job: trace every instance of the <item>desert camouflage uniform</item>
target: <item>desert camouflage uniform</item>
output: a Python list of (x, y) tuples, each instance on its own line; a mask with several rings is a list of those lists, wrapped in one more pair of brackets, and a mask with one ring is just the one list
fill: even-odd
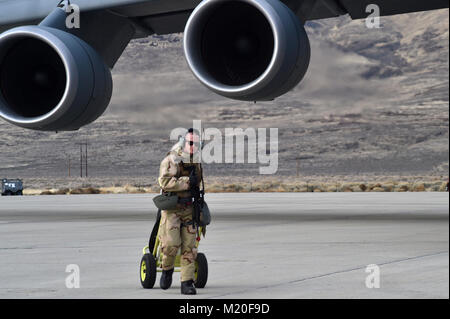
[[(161, 243), (162, 261), (162, 270), (169, 270), (173, 268), (178, 251), (181, 247), (181, 281), (194, 280), (195, 266), (195, 262), (197, 255), (197, 250), (195, 247), (197, 231), (192, 224), (184, 226), (181, 225), (192, 221), (192, 204), (178, 204), (176, 209), (172, 210), (163, 210), (161, 214), (159, 237)], [(189, 183), (189, 172), (185, 167), (194, 165), (200, 183), (202, 171), (199, 164), (182, 163), (183, 155), (187, 157), (187, 154), (183, 153), (181, 148), (170, 151), (160, 164), (159, 184), (164, 192), (174, 192), (181, 198), (190, 198)]]

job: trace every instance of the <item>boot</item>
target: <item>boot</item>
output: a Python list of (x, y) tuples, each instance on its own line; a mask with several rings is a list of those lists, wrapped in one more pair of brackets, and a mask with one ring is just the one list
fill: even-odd
[(172, 283), (172, 276), (174, 271), (173, 267), (171, 270), (164, 270), (162, 271), (162, 275), (160, 279), (160, 285), (161, 289), (165, 290), (169, 288), (171, 288), (170, 287)]
[(185, 281), (181, 282), (181, 293), (187, 295), (194, 295), (196, 294), (196, 290), (194, 285), (194, 281), (192, 280), (188, 280), (190, 281)]

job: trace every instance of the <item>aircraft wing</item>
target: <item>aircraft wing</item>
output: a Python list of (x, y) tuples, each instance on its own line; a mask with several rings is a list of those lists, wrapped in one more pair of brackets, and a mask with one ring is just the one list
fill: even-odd
[[(17, 24), (23, 22), (37, 20), (41, 20), (46, 16), (57, 6), (60, 1), (58, 0), (0, 0), (0, 25), (11, 24)], [(80, 6), (82, 11), (116, 7), (116, 6), (134, 4), (141, 2), (149, 2), (144, 0), (78, 0), (72, 2)]]
[(357, 19), (366, 18), (369, 14), (366, 10), (367, 6), (371, 4), (377, 5), (380, 9), (380, 15), (382, 16), (421, 11), (431, 10), (449, 7), (449, 0), (302, 0), (288, 0), (284, 2), (288, 4), (288, 5), (292, 3), (299, 16), (303, 17), (305, 21), (319, 19), (334, 17), (341, 15), (348, 14), (353, 19)]
[[(190, 13), (202, 0), (76, 0), (70, 2), (79, 6), (82, 13), (83, 12), (105, 10), (109, 10), (116, 13), (130, 18), (163, 15), (167, 14), (169, 15), (174, 14), (188, 10)], [(15, 26), (27, 24), (37, 24), (49, 14), (58, 4), (61, 0), (0, 0), (0, 32)], [(170, 33), (175, 28), (163, 28), (163, 33)], [(174, 32), (182, 31), (182, 25), (174, 30)], [(187, 19), (184, 16), (180, 19), (185, 23)], [(151, 25), (151, 23), (144, 22), (144, 24)], [(171, 24), (174, 19), (170, 19)]]
[[(151, 27), (155, 33), (162, 34), (182, 31), (190, 13), (202, 0), (76, 0), (71, 2), (78, 5), (82, 12), (105, 9), (127, 17), (141, 19), (143, 26)], [(367, 17), (366, 7), (370, 4), (375, 4), (380, 7), (380, 16), (445, 8), (449, 7), (449, 0), (284, 0), (283, 2), (295, 12), (304, 21), (334, 17), (347, 14), (353, 19), (358, 19)], [(0, 32), (14, 26), (32, 23), (38, 23), (50, 13), (60, 1), (56, 0), (0, 0)], [(171, 19), (160, 19), (161, 15), (167, 17)]]

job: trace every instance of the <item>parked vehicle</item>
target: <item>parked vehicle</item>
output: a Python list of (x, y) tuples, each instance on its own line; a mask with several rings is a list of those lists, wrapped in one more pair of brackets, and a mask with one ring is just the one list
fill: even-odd
[(18, 179), (2, 179), (1, 190), (1, 194), (2, 196), (23, 195), (23, 184), (22, 180)]

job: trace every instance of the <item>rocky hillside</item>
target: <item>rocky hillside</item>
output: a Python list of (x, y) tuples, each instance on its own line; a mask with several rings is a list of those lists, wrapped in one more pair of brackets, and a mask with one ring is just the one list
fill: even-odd
[[(229, 100), (213, 94), (196, 81), (188, 69), (183, 55), (181, 34), (158, 36), (135, 40), (130, 44), (114, 70), (115, 89), (112, 103), (107, 111), (99, 120), (77, 132), (61, 133), (47, 133), (27, 131), (0, 121), (0, 176), (45, 178), (67, 176), (69, 158), (72, 164), (72, 174), (77, 171), (79, 163), (79, 147), (76, 142), (89, 141), (89, 173), (93, 176), (152, 176), (157, 173), (159, 162), (169, 147), (168, 134), (175, 127), (190, 127), (193, 119), (201, 119), (205, 127), (279, 128), (278, 176), (291, 176), (300, 170), (300, 174), (312, 176), (340, 175), (345, 176), (447, 176), (449, 159), (448, 136), (449, 116), (449, 26), (448, 9), (381, 18), (381, 29), (367, 29), (363, 20), (353, 21), (347, 17), (309, 22), (307, 28), (313, 50), (310, 68), (304, 81), (292, 91), (275, 101), (255, 104)], [(241, 164), (237, 165), (213, 164), (205, 167), (209, 175), (246, 176), (258, 174), (258, 165)]]

